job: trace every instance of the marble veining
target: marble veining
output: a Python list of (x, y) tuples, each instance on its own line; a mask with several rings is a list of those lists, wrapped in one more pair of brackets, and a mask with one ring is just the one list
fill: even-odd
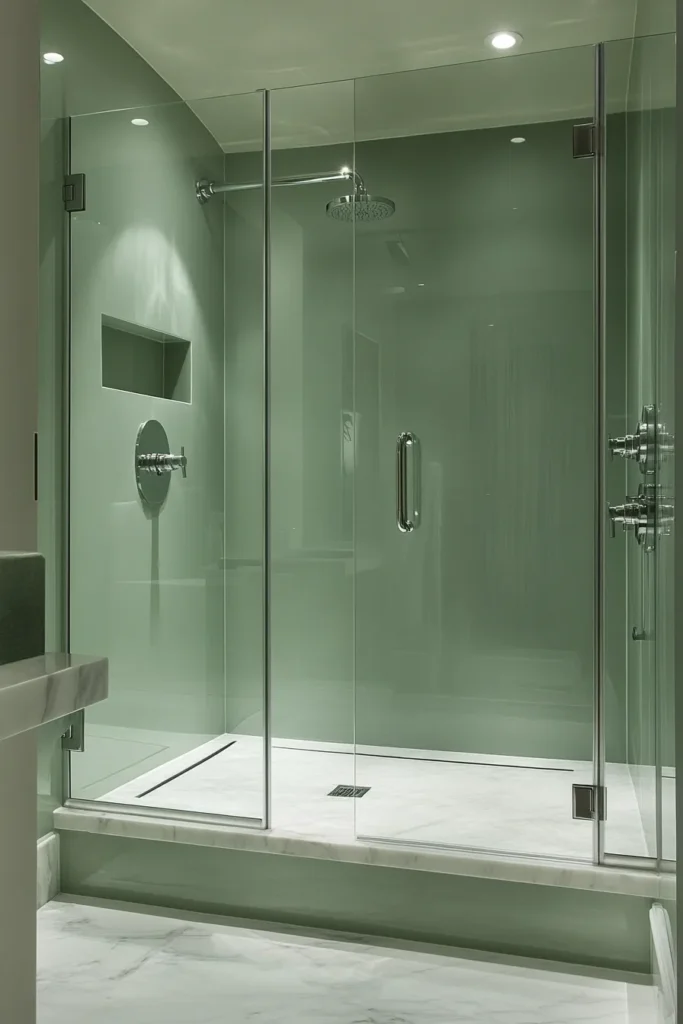
[(51, 832), (39, 839), (37, 845), (37, 908), (42, 907), (56, 896), (60, 889), (60, 842), (58, 833)]
[(86, 809), (67, 806), (54, 811), (55, 828), (97, 834), (180, 843), (231, 850), (264, 853), (468, 876), (665, 899), (673, 899), (676, 881), (672, 875), (548, 859), (492, 855), (475, 852), (413, 847), (349, 839), (345, 841), (293, 836), (277, 829), (269, 831), (178, 819), (153, 817), (140, 813)]
[(0, 666), (0, 741), (43, 724), (60, 718), (105, 699), (108, 694), (108, 659), (49, 653)]
[[(534, 762), (533, 772), (508, 764), (444, 763), (412, 750), (413, 758), (385, 758), (381, 748), (367, 748), (356, 761), (355, 782), (373, 787), (360, 801), (327, 797), (334, 784), (353, 782), (354, 760), (350, 749), (338, 744), (331, 749), (307, 748), (291, 741), (273, 741), (273, 827), (267, 831), (252, 827), (256, 822), (220, 822), (220, 816), (229, 814), (257, 818), (261, 814), (263, 789), (261, 745), (257, 737), (220, 736), (113, 790), (89, 807), (68, 806), (55, 812), (55, 828), (278, 854), (664, 898), (674, 886), (673, 876), (629, 869), (597, 867), (591, 863), (591, 823), (572, 820), (568, 804), (572, 781), (589, 780), (590, 766), (580, 762)], [(645, 853), (639, 814), (627, 770), (610, 775), (610, 835), (632, 842), (632, 852)], [(237, 741), (228, 750), (196, 765), (203, 756), (222, 749), (229, 738)], [(193, 811), (215, 816), (204, 821), (190, 818)], [(169, 781), (182, 769), (192, 769)]]
[[(278, 832), (300, 837), (349, 840), (355, 835), (399, 842), (454, 846), (513, 856), (525, 855), (588, 861), (592, 859), (592, 822), (574, 820), (571, 811), (572, 784), (592, 782), (592, 765), (588, 762), (500, 759), (449, 752), (399, 751), (395, 748), (365, 748), (354, 757), (353, 747), (336, 744), (327, 749), (284, 740), (272, 741), (273, 823)], [(264, 787), (262, 745), (259, 737), (224, 734), (110, 791), (100, 798), (105, 802), (252, 819), (261, 819)], [(648, 856), (635, 790), (626, 766), (610, 766), (608, 849), (635, 856)], [(336, 785), (353, 783), (370, 789), (360, 801), (331, 799), (327, 795)]]
[(255, 1020), (265, 1024), (492, 1024), (503, 1021), (507, 1024), (628, 1024), (630, 982), (566, 972), (547, 963), (497, 958), (402, 943), (374, 943), (362, 936), (311, 935), (297, 930), (251, 928), (245, 924), (181, 918), (60, 900), (45, 906), (38, 915), (38, 1024), (123, 1024), (220, 1024)]

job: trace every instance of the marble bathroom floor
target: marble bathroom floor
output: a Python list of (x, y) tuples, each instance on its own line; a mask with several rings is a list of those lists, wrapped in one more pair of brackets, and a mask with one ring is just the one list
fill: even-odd
[(254, 928), (245, 924), (193, 919), (60, 899), (45, 906), (38, 914), (38, 1024), (210, 1024), (258, 1021), (264, 1024), (382, 1024), (552, 1024), (628, 1024), (629, 1005), (647, 1006), (650, 990), (643, 986), (594, 976), (598, 972), (564, 973), (559, 966), (547, 963), (488, 957), (433, 947), (370, 940), (359, 936), (310, 935), (298, 930)]
[[(521, 759), (428, 751), (404, 751), (400, 757), (393, 748), (367, 748), (354, 760), (352, 750), (342, 744), (316, 749), (296, 741), (274, 740), (272, 749), (273, 828), (280, 836), (350, 842), (355, 836), (406, 843), (442, 844), (493, 852), (590, 861), (592, 854), (592, 823), (571, 819), (571, 785), (590, 782), (592, 769), (589, 763), (532, 759)], [(263, 761), (261, 740), (255, 737), (223, 735), (103, 795), (100, 801), (142, 807), (253, 819), (261, 818), (263, 802)], [(608, 793), (609, 835), (613, 850), (635, 856), (648, 854), (633, 786), (625, 766), (611, 766)], [(360, 800), (328, 796), (336, 784), (354, 785), (371, 787)]]

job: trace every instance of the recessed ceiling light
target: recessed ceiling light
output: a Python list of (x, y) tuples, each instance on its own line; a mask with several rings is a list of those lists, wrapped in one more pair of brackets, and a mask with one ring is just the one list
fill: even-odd
[(521, 144), (526, 142), (526, 141), (525, 137), (513, 137), (509, 140), (514, 144)]
[(64, 61), (64, 56), (57, 52), (47, 52), (43, 54), (43, 60), (45, 64), (49, 65), (53, 65), (58, 64)]
[(487, 38), (487, 42), (495, 49), (500, 50), (508, 50), (514, 47), (522, 41), (522, 37), (519, 33), (510, 31), (501, 31), (492, 34)]
[(134, 118), (133, 118), (130, 123), (136, 126), (146, 126), (150, 123), (147, 119), (141, 118)]

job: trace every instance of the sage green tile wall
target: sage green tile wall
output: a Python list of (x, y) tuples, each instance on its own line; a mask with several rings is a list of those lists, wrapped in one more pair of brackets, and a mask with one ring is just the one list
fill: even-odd
[[(227, 194), (224, 200), (211, 200), (224, 205), (225, 257), (225, 510), (225, 611), (226, 725), (229, 731), (262, 736), (264, 723), (263, 659), (264, 655), (264, 535), (265, 531), (264, 486), (265, 471), (264, 452), (263, 268), (263, 190)], [(231, 114), (258, 140), (263, 135), (263, 95), (252, 94), (229, 98)], [(262, 182), (263, 163), (261, 150), (226, 160), (226, 181)]]
[[(151, 731), (154, 736), (139, 736), (157, 764), (164, 759), (165, 733), (180, 734), (181, 740), (168, 747), (168, 757), (224, 730), (223, 645), (223, 231), (221, 206), (197, 204), (192, 183), (199, 177), (221, 178), (223, 160), (217, 144), (183, 103), (78, 117), (72, 121), (72, 165), (87, 174), (88, 204), (86, 212), (72, 216), (71, 640), (73, 649), (107, 654), (110, 659), (110, 697), (88, 720), (93, 738), (83, 756), (73, 759), (75, 791), (90, 796), (105, 782), (98, 758), (99, 737), (109, 740), (108, 751), (119, 734), (108, 734), (107, 727)], [(186, 340), (191, 346), (192, 398), (191, 404), (103, 388), (101, 373), (101, 332), (103, 315)], [(152, 417), (163, 422), (173, 452), (185, 446), (188, 463), (187, 480), (174, 473), (166, 505), (156, 517), (147, 515), (137, 495), (133, 454), (139, 424)], [(134, 733), (121, 746), (121, 770), (127, 765)], [(131, 115), (147, 118), (147, 127), (132, 126)]]
[(339, 929), (362, 934), (440, 943), (447, 945), (648, 973), (650, 966), (647, 899), (572, 889), (513, 883), (292, 857), (249, 853), (74, 832), (62, 832), (62, 891), (82, 896), (121, 899), (146, 904), (311, 927)]
[[(674, 297), (674, 198), (675, 138), (674, 119), (675, 45), (673, 35), (634, 40), (628, 100), (627, 139), (627, 337), (628, 341), (626, 403), (631, 421), (635, 424), (644, 404), (657, 404), (664, 426), (673, 421)], [(628, 539), (628, 625), (645, 631), (651, 642), (630, 643), (627, 648), (628, 706), (628, 756), (649, 852), (654, 856), (657, 851), (658, 764), (665, 767), (661, 790), (663, 838), (669, 859), (674, 856), (674, 783), (671, 770), (674, 763), (673, 707), (673, 536), (658, 538), (656, 553), (645, 553)], [(665, 457), (658, 478), (664, 493), (674, 496), (673, 460)], [(643, 478), (635, 466), (627, 466), (627, 493), (635, 492)]]
[[(351, 225), (337, 223), (326, 216), (326, 203), (350, 188), (345, 182), (273, 190), (273, 469), (272, 481), (273, 533), (273, 734), (279, 736), (341, 742), (353, 741), (353, 609), (352, 482), (348, 450), (344, 455), (343, 422), (352, 410), (353, 236)], [(353, 145), (349, 144), (293, 150), (273, 149), (273, 176), (334, 171), (353, 162)], [(273, 99), (274, 138), (281, 123), (287, 123), (287, 92)], [(349, 121), (353, 110), (351, 89), (348, 94)]]
[[(41, 63), (40, 324), (39, 351), (39, 470), (38, 543), (46, 564), (46, 645), (48, 650), (64, 649), (64, 562), (62, 505), (63, 497), (64, 390), (65, 242), (66, 217), (62, 202), (62, 186), (66, 165), (66, 136), (68, 116), (100, 110), (126, 107), (138, 103), (157, 103), (177, 99), (168, 85), (147, 65), (145, 61), (80, 0), (43, 0), (41, 7), (41, 52), (56, 51), (66, 56), (63, 64), (48, 66)], [(38, 835), (50, 832), (52, 810), (62, 802), (61, 723), (55, 723), (41, 730), (38, 740)]]
[[(342, 409), (352, 409), (353, 236), (350, 226), (337, 224), (325, 216), (325, 204), (346, 189), (343, 182), (272, 190), (272, 348), (271, 459), (272, 589), (271, 612), (273, 736), (349, 743), (353, 737), (352, 695), (353, 657), (352, 495), (342, 467)], [(239, 193), (226, 196), (226, 435), (236, 440), (226, 451), (227, 499), (236, 513), (226, 525), (227, 567), (226, 651), (228, 728), (249, 729), (247, 709), (252, 708), (252, 731), (258, 731), (261, 693), (262, 424), (263, 420), (260, 261), (260, 193)], [(273, 94), (273, 176), (313, 173), (353, 163), (353, 144), (286, 150), (276, 148), (279, 131), (288, 125), (289, 90)], [(227, 180), (236, 182), (260, 180), (260, 154), (227, 155)]]
[[(89, 720), (103, 741), (74, 761), (76, 789), (91, 797), (99, 791), (88, 784), (107, 775), (132, 763), (141, 746), (120, 741), (128, 729), (153, 730), (162, 738), (141, 751), (164, 759), (164, 732), (175, 732), (173, 752), (224, 729), (222, 532), (223, 528), (223, 245), (221, 207), (202, 209), (192, 194), (196, 177), (222, 178), (223, 153), (204, 127), (139, 55), (78, 0), (50, 0), (43, 9), (43, 44), (64, 54), (64, 64), (43, 70), (45, 212), (43, 219), (43, 297), (41, 352), (41, 424), (46, 436), (41, 465), (45, 502), (41, 508), (41, 545), (48, 556), (54, 644), (61, 645), (57, 599), (60, 592), (58, 496), (51, 485), (59, 479), (60, 370), (61, 351), (59, 291), (65, 225), (59, 191), (59, 116), (74, 115), (72, 166), (88, 173), (88, 210), (73, 220), (73, 309), (72, 648), (112, 657), (112, 700)], [(192, 345), (193, 400), (190, 406), (102, 389), (100, 323), (102, 313), (186, 338)], [(147, 520), (137, 498), (133, 469), (133, 448), (138, 424), (153, 416), (162, 419), (176, 448), (185, 443), (191, 463), (187, 482), (173, 479), (170, 500), (158, 520)], [(43, 764), (57, 766), (56, 737), (49, 736), (43, 754)], [(130, 124), (136, 114), (150, 120), (145, 130)], [(45, 784), (46, 794), (60, 788)]]
[[(367, 743), (540, 756), (590, 757), (592, 708), (593, 393), (592, 166), (571, 159), (570, 124), (561, 123), (357, 143), (356, 164), (371, 190), (397, 200), (397, 215), (356, 235), (356, 395), (358, 424), (357, 512), (358, 607), (356, 621), (359, 738)], [(340, 418), (349, 401), (350, 226), (325, 219), (324, 204), (343, 187), (274, 190), (274, 204), (302, 227), (304, 274), (287, 267), (295, 290), (303, 289), (302, 351), (296, 354), (304, 419), (286, 465), (292, 488), (301, 488), (300, 518), (274, 485), (274, 521), (292, 536), (301, 523), (315, 560), (288, 569), (281, 565), (274, 586), (274, 734), (321, 740), (350, 740), (352, 733), (352, 594), (347, 552), (353, 535), (346, 514)], [(400, 429), (409, 429), (417, 416), (427, 425), (424, 486), (427, 517), (415, 550), (407, 554), (394, 525), (394, 443)], [(284, 174), (334, 168), (350, 162), (348, 146), (274, 153), (274, 171)], [(517, 479), (527, 479), (533, 526), (516, 521), (504, 497)], [(502, 408), (517, 409), (519, 434), (510, 435)], [(407, 618), (391, 614), (400, 587)], [(445, 467), (441, 511), (437, 512), (439, 465)], [(513, 133), (528, 137), (524, 147), (509, 144)], [(293, 355), (283, 337), (279, 358)], [(300, 250), (290, 247), (290, 263), (298, 262)]]
[[(592, 165), (571, 159), (571, 123), (561, 122), (358, 144), (355, 160), (375, 190), (396, 200), (397, 212), (382, 230), (358, 225), (356, 253), (356, 329), (376, 339), (380, 350), (380, 472), (374, 490), (357, 490), (357, 541), (375, 549), (377, 568), (358, 575), (356, 595), (357, 737), (361, 742), (527, 756), (591, 759), (592, 750), (593, 654), (593, 396)], [(422, 525), (413, 536), (402, 536), (394, 527), (394, 444), (400, 430), (416, 431), (422, 445)]]

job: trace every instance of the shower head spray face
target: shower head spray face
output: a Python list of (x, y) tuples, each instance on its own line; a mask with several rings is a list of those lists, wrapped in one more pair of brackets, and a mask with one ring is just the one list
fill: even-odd
[(380, 221), (392, 216), (395, 211), (395, 203), (386, 197), (368, 194), (363, 191), (357, 191), (352, 195), (341, 196), (327, 203), (326, 211), (327, 215), (334, 220), (348, 222), (356, 221), (361, 222), (369, 222)]

